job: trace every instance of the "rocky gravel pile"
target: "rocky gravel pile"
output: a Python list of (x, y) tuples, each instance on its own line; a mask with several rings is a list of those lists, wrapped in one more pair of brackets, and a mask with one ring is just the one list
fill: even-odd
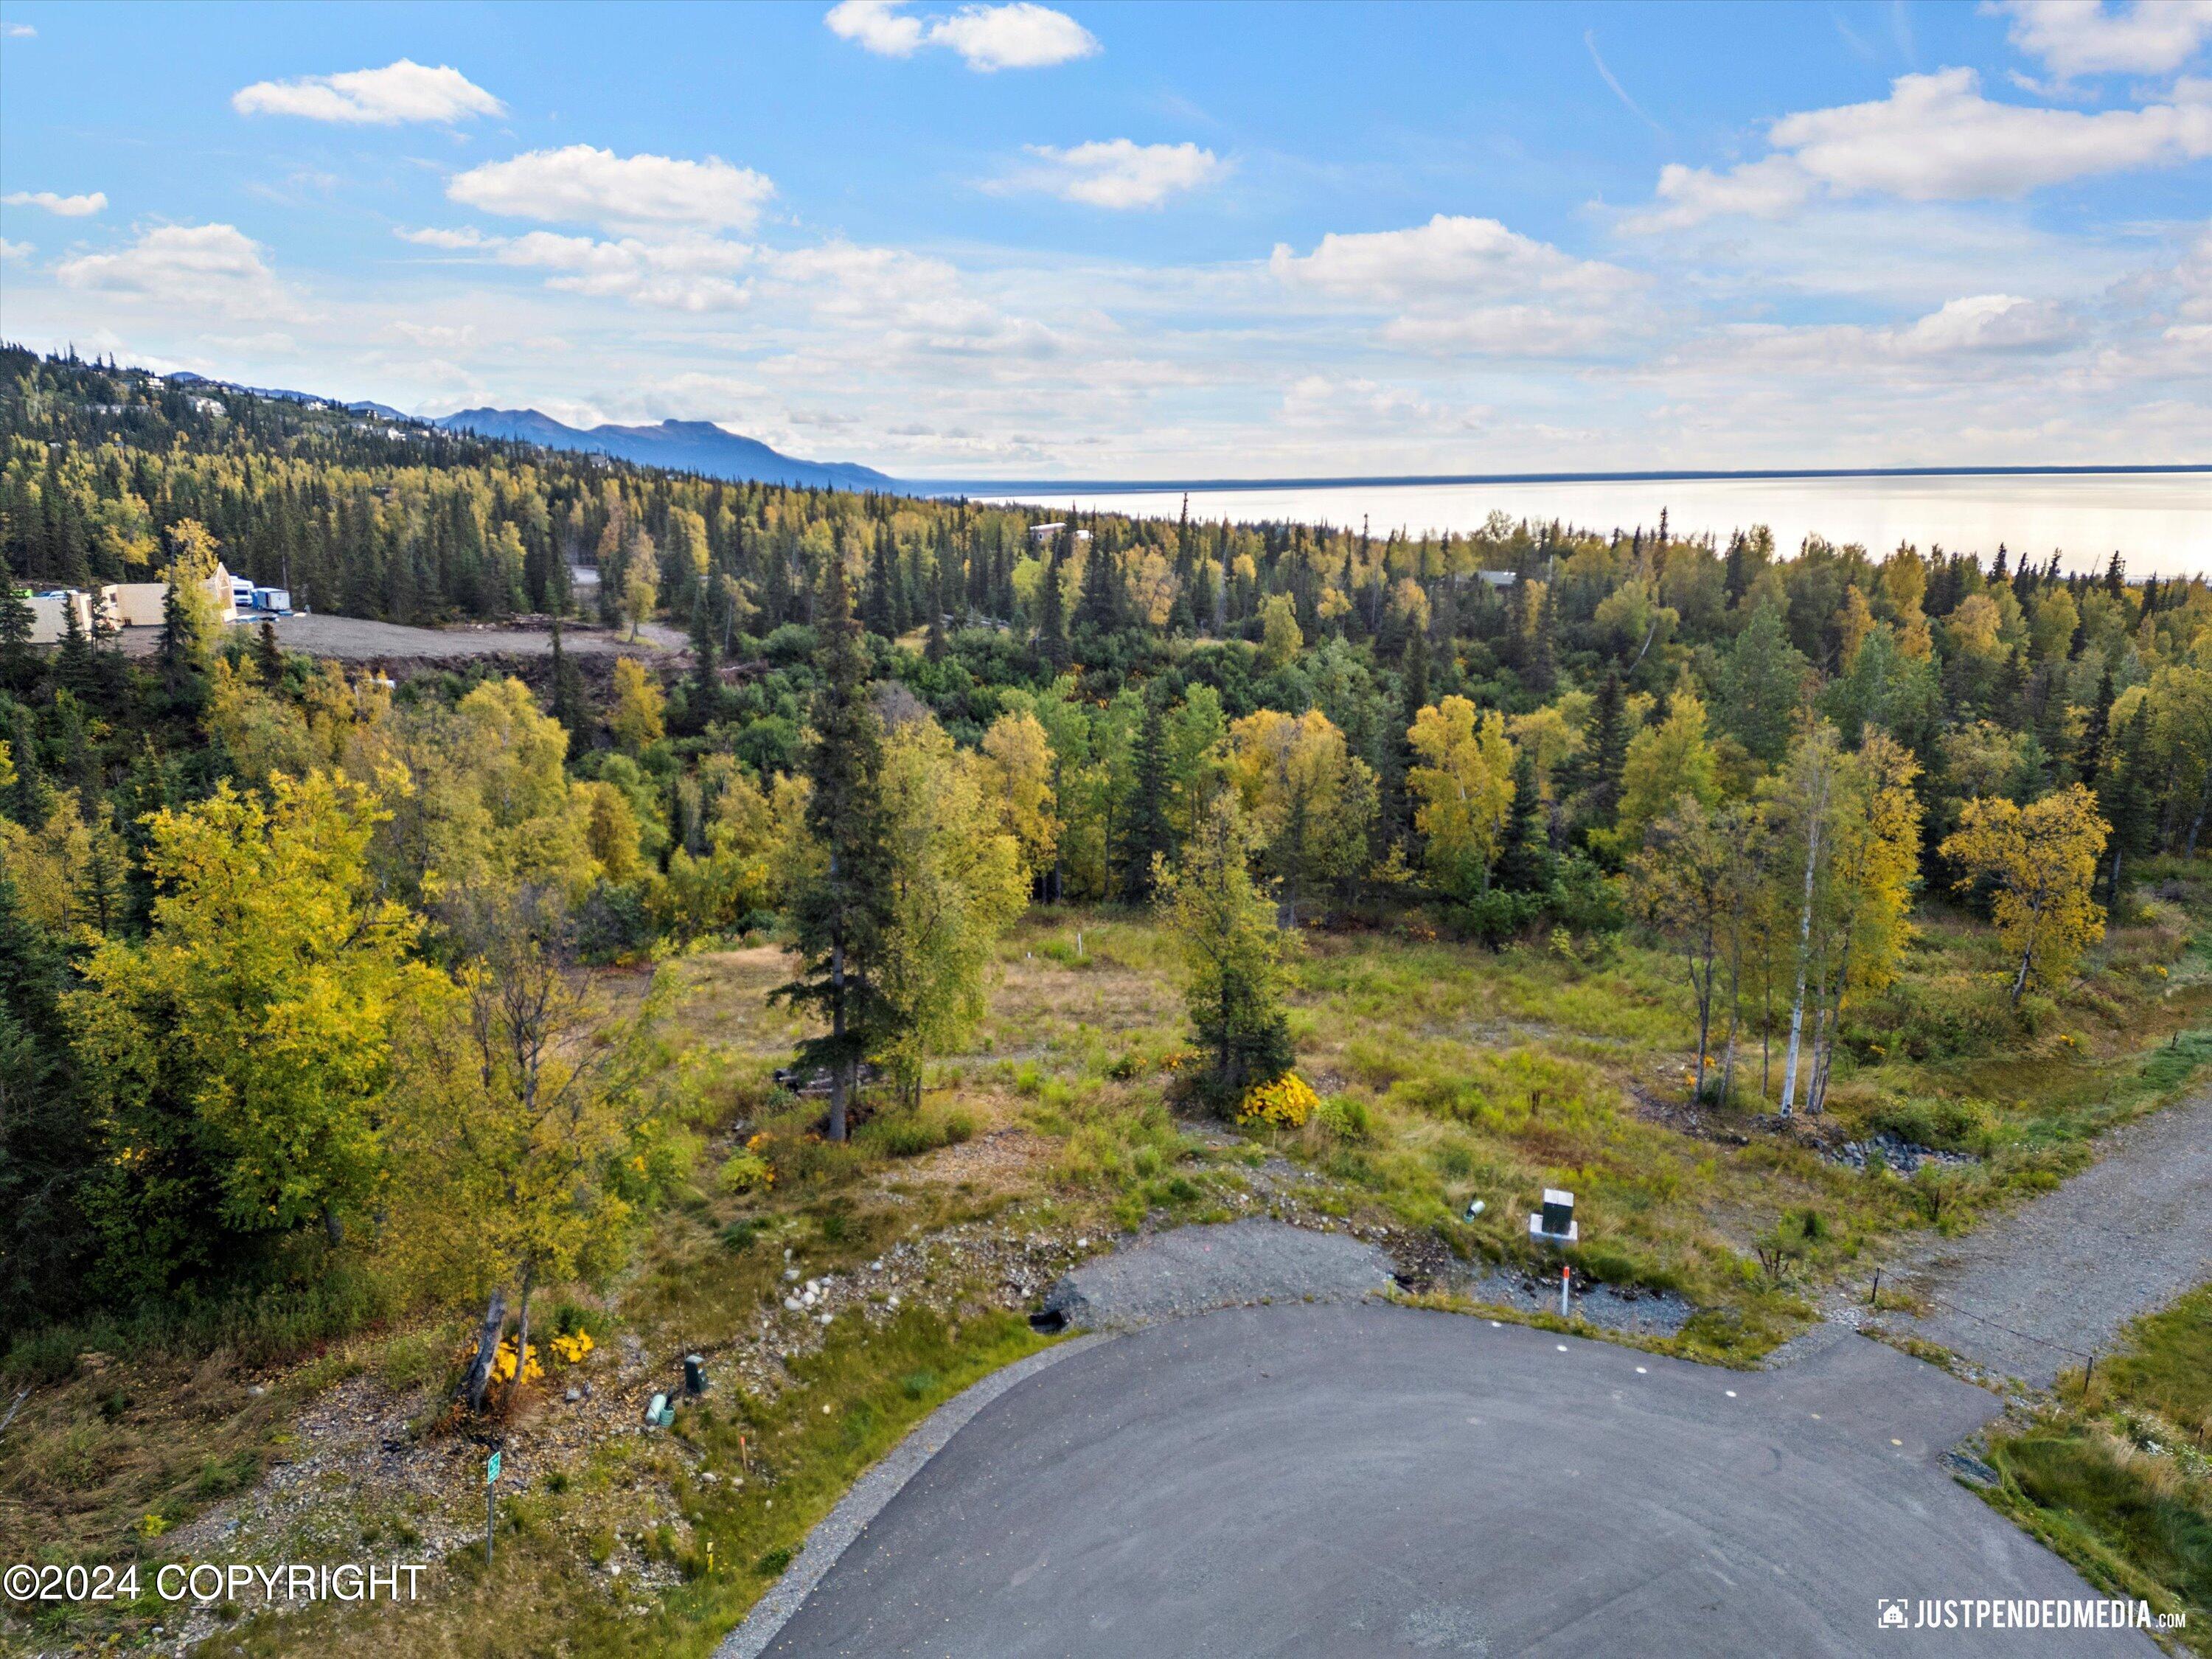
[[(1570, 1316), (1603, 1329), (1656, 1335), (1673, 1335), (1680, 1330), (1696, 1311), (1691, 1302), (1672, 1292), (1618, 1286), (1577, 1279), (1571, 1285)], [(1495, 1267), (1458, 1288), (1477, 1302), (1530, 1313), (1558, 1313), (1559, 1303), (1557, 1278)]]
[(1255, 1217), (1220, 1224), (1188, 1226), (1146, 1237), (1123, 1251), (1087, 1263), (1055, 1284), (1045, 1300), (1045, 1312), (1060, 1316), (1069, 1326), (1088, 1329), (1125, 1328), (1226, 1307), (1280, 1301), (1340, 1301), (1386, 1292), (1395, 1284), (1391, 1260), (1380, 1248), (1344, 1234), (1316, 1231)]
[(1865, 1139), (1844, 1143), (1825, 1150), (1823, 1155), (1829, 1162), (1863, 1170), (1878, 1158), (1885, 1168), (1909, 1176), (1925, 1163), (1950, 1167), (1971, 1165), (1981, 1161), (1972, 1156), (1916, 1145), (1889, 1131), (1881, 1131)]

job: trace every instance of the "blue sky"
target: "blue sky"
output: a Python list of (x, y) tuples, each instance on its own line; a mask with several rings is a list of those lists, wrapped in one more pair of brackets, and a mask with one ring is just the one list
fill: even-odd
[(1015, 4), (87, 6), (0, 3), (0, 331), (10, 339), (443, 412), (475, 404), (531, 404), (573, 421), (708, 418), (808, 455), (864, 460), (903, 476), (1236, 476), (1655, 467), (2206, 461), (2212, 442), (2212, 3), (1411, 6)]

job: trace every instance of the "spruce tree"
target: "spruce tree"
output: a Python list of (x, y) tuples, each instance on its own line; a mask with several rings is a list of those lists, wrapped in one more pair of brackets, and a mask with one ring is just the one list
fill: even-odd
[(29, 641), (34, 622), (33, 612), (22, 590), (19, 588), (3, 552), (0, 554), (0, 672), (9, 684), (21, 684), (28, 677), (33, 663), (29, 651)]
[(65, 1307), (80, 1264), (86, 1237), (75, 1202), (77, 1182), (92, 1161), (88, 1119), (67, 1071), (68, 1035), (58, 998), (66, 982), (64, 955), (49, 935), (24, 913), (11, 878), (0, 870), (0, 1329), (18, 1328), (28, 1316)]
[(274, 688), (281, 683), (284, 676), (284, 659), (272, 621), (265, 617), (259, 624), (256, 641), (255, 661), (264, 685)]
[(1539, 607), (1529, 654), (1529, 664), (1527, 679), (1528, 689), (1540, 697), (1549, 696), (1558, 682), (1557, 659), (1558, 611), (1557, 582), (1548, 583)]
[(886, 1006), (876, 983), (880, 958), (893, 921), (889, 837), (882, 795), (883, 733), (866, 682), (870, 663), (862, 629), (854, 617), (842, 561), (831, 560), (817, 611), (819, 688), (813, 701), (803, 768), (811, 784), (806, 824), (823, 855), (821, 869), (802, 883), (792, 901), (792, 918), (802, 964), (801, 976), (776, 989), (776, 1000), (814, 1008), (830, 1029), (799, 1044), (802, 1067), (827, 1067), (832, 1084), (829, 1139), (847, 1139), (848, 1108), (862, 1060), (886, 1037)]
[(1037, 594), (1038, 625), (1038, 655), (1055, 674), (1065, 669), (1072, 660), (1065, 623), (1060, 557), (1055, 553), (1044, 565)]
[(572, 752), (586, 736), (587, 715), (580, 674), (565, 652), (562, 620), (556, 617), (551, 625), (550, 638), (552, 715), (569, 733)]
[(892, 570), (888, 530), (878, 535), (871, 559), (865, 599), (864, 617), (867, 629), (888, 639), (895, 639), (898, 632), (893, 590), (894, 574)]
[(1496, 868), (1497, 884), (1508, 891), (1542, 892), (1549, 887), (1553, 875), (1553, 860), (1534, 760), (1528, 747), (1523, 746), (1516, 751), (1513, 776), (1514, 793)]
[(2148, 775), (2153, 763), (2149, 699), (2138, 701), (2133, 714), (2112, 743), (2108, 763), (2095, 785), (2099, 810), (2110, 826), (2109, 856), (2104, 871), (2106, 907), (2117, 911), (2120, 900), (2124, 860), (2130, 854), (2147, 851), (2154, 845), (2156, 825), (2155, 793)]
[(1595, 692), (1579, 770), (1584, 827), (1610, 827), (1614, 819), (1629, 738), (1623, 682), (1617, 668), (1609, 668)]
[(1721, 676), (1723, 696), (1717, 711), (1722, 727), (1735, 735), (1755, 758), (1771, 764), (1778, 763), (1788, 748), (1796, 709), (1802, 701), (1808, 665), (1805, 658), (1789, 641), (1778, 607), (1768, 602), (1756, 606), (1731, 647)]
[(1150, 696), (1132, 757), (1133, 787), (1120, 829), (1116, 856), (1121, 897), (1135, 906), (1150, 902), (1155, 893), (1154, 858), (1172, 854), (1172, 835), (1168, 814), (1170, 790), (1168, 748), (1162, 696)]

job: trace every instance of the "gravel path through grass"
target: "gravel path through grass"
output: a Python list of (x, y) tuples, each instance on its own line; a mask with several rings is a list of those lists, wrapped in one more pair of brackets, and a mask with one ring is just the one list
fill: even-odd
[(2100, 1161), (2057, 1189), (1962, 1237), (1940, 1241), (1920, 1252), (1903, 1268), (1909, 1285), (1931, 1305), (1926, 1316), (1887, 1318), (1885, 1328), (1947, 1348), (1991, 1374), (2047, 1388), (2058, 1372), (2108, 1348), (2121, 1326), (2212, 1278), (2212, 1089), (2117, 1129), (2100, 1142)]

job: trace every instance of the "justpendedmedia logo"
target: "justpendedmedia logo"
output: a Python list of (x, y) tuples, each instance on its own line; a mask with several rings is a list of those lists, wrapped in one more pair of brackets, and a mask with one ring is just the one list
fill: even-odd
[(1878, 1599), (1877, 1626), (1884, 1631), (2029, 1630), (2135, 1630), (2172, 1632), (2186, 1627), (2185, 1613), (2159, 1613), (2148, 1601), (2119, 1598), (1882, 1598)]

